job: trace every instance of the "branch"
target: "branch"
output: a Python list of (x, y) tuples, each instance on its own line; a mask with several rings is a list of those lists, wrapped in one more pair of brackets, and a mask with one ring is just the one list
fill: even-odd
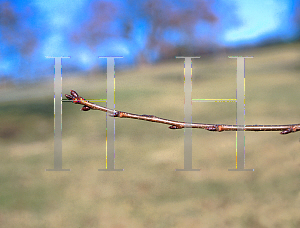
[(205, 129), (211, 131), (219, 131), (217, 132), (226, 131), (281, 131), (280, 135), (281, 134), (286, 134), (298, 131), (300, 131), (300, 124), (280, 125), (236, 125), (214, 124), (192, 123), (188, 123), (177, 121), (165, 119), (151, 115), (141, 115), (129, 113), (121, 111), (114, 110), (97, 105), (90, 102), (81, 97), (73, 90), (71, 90), (71, 95), (65, 94), (66, 98), (74, 103), (84, 105), (81, 109), (83, 111), (87, 111), (91, 109), (98, 110), (109, 113), (109, 116), (123, 118), (129, 118), (142, 120), (171, 125), (169, 128), (171, 129), (194, 128), (198, 128)]

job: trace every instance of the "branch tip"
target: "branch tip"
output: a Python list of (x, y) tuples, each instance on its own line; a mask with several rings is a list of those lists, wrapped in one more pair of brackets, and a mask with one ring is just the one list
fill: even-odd
[(76, 98), (78, 97), (78, 93), (76, 91), (72, 90), (70, 90), (71, 95)]

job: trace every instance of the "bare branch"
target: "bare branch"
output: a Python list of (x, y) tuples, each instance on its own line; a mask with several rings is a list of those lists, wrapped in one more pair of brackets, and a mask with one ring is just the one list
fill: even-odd
[(87, 111), (91, 109), (98, 110), (109, 113), (109, 115), (113, 117), (138, 119), (141, 120), (148, 121), (170, 125), (170, 129), (194, 128), (198, 128), (205, 129), (211, 131), (219, 131), (217, 132), (226, 131), (281, 131), (280, 135), (281, 134), (286, 134), (298, 131), (300, 131), (300, 124), (280, 125), (247, 125), (243, 126), (235, 125), (215, 124), (193, 123), (188, 123), (177, 121), (165, 119), (151, 115), (141, 115), (129, 113), (121, 111), (114, 110), (97, 105), (90, 102), (81, 97), (73, 90), (71, 90), (71, 95), (65, 94), (66, 98), (74, 102), (72, 103), (84, 105), (81, 109), (83, 111)]

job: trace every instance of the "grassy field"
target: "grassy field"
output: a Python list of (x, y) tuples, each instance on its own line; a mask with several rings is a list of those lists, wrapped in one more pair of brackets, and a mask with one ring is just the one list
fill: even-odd
[[(300, 132), (282, 136), (277, 132), (245, 132), (246, 168), (254, 168), (255, 172), (228, 172), (235, 167), (235, 132), (216, 133), (198, 129), (193, 130), (193, 168), (200, 168), (201, 172), (179, 172), (174, 170), (183, 168), (184, 130), (171, 130), (165, 125), (128, 119), (116, 119), (115, 149), (116, 153), (115, 168), (125, 170), (121, 172), (98, 172), (105, 167), (106, 114), (98, 111), (81, 112), (79, 104), (63, 103), (63, 167), (72, 172), (45, 172), (53, 167), (53, 152), (54, 148), (53, 131), (53, 80), (48, 82), (29, 87), (1, 87), (0, 92), (2, 99), (0, 105), (1, 183), (0, 206), (0, 227), (44, 228), (71, 227), (140, 228), (187, 227), (193, 228), (228, 227), (233, 228), (300, 227)], [(300, 75), (300, 43), (282, 45), (202, 57), (193, 61), (193, 98), (235, 98), (236, 84), (236, 59), (228, 59), (229, 55), (255, 57), (246, 61), (246, 124), (286, 124), (299, 123), (300, 103), (299, 95)], [(116, 109), (133, 113), (154, 115), (175, 120), (184, 120), (184, 94), (183, 59), (172, 61), (151, 66), (143, 66), (127, 71), (119, 71), (116, 59)], [(85, 74), (74, 77), (65, 73), (63, 77), (63, 94), (73, 89), (86, 99), (106, 99), (106, 75)], [(235, 103), (193, 103), (193, 122), (235, 124), (236, 108)]]

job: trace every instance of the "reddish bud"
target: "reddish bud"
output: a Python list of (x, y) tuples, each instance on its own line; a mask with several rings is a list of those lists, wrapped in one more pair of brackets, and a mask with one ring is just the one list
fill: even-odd
[(70, 90), (71, 95), (76, 98), (78, 97), (78, 95), (76, 91), (72, 90)]
[(280, 134), (287, 134), (293, 132), (293, 128), (288, 128), (290, 129), (287, 129), (281, 132)]
[(168, 128), (170, 129), (180, 129), (182, 128), (175, 125), (173, 125)]
[(89, 111), (91, 108), (87, 106), (84, 106), (80, 109), (83, 111)]
[(73, 96), (66, 94), (65, 93), (65, 97), (69, 100), (72, 100), (73, 98)]

